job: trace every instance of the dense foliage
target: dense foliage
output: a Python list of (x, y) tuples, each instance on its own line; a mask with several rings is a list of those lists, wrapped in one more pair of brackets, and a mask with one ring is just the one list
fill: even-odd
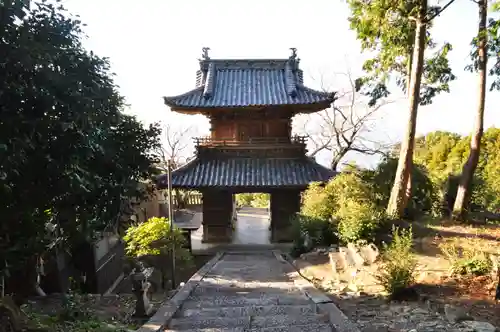
[[(425, 167), (436, 187), (440, 188), (444, 203), (448, 208), (453, 205), (459, 179), (455, 176), (460, 174), (462, 166), (465, 162), (469, 153), (469, 145), (470, 137), (447, 132), (438, 131), (418, 138), (415, 153), (415, 163)], [(500, 129), (492, 127), (485, 131), (481, 144), (481, 152), (473, 183), (472, 202), (472, 207), (493, 212), (499, 211), (500, 203), (500, 183), (499, 179), (500, 173)]]
[(264, 193), (241, 193), (235, 195), (236, 202), (237, 206), (241, 207), (248, 206), (246, 207), (266, 208), (270, 206), (270, 194)]
[[(363, 239), (370, 239), (383, 219), (383, 215), (375, 203), (375, 197), (374, 192), (369, 182), (365, 181), (360, 173), (354, 171), (340, 174), (324, 186), (317, 184), (311, 185), (308, 190), (304, 193), (301, 213), (301, 217), (305, 225), (317, 225), (312, 229), (321, 229), (325, 231), (335, 230), (340, 241), (345, 242), (352, 242)], [(312, 231), (307, 231), (307, 226), (303, 231), (312, 239), (318, 236), (311, 235)], [(326, 226), (321, 227), (316, 226), (321, 223), (332, 225), (328, 227)], [(322, 235), (322, 238), (332, 239), (332, 237), (327, 235)]]
[(165, 218), (152, 217), (145, 222), (129, 227), (123, 239), (126, 244), (126, 253), (131, 260), (132, 266), (138, 265), (139, 262), (144, 266), (152, 267), (161, 272), (161, 285), (163, 289), (167, 289), (167, 274), (172, 267), (172, 249), (175, 254), (176, 268), (183, 268), (192, 264), (192, 256), (188, 249), (185, 248), (185, 239), (180, 229), (175, 226), (171, 229), (171, 225), (169, 220)]
[(183, 248), (185, 240), (180, 229), (175, 226), (171, 231), (169, 219), (164, 218), (152, 217), (145, 222), (129, 227), (123, 239), (126, 244), (126, 251), (129, 256), (138, 257), (150, 255), (156, 255), (167, 254), (174, 248), (178, 257), (189, 257), (187, 250)]
[[(358, 88), (365, 93), (372, 97), (371, 104), (375, 104), (377, 100), (389, 94), (389, 80), (394, 80), (399, 88), (407, 92), (410, 74), (411, 73), (416, 30), (416, 17), (422, 2), (418, 0), (410, 1), (349, 0), (348, 2), (351, 13), (349, 20), (351, 29), (355, 31), (363, 51), (370, 52), (372, 57), (365, 61), (363, 68), (367, 75), (358, 80)], [(452, 45), (448, 43), (438, 44), (433, 40), (428, 30), (427, 32), (426, 47), (429, 52), (424, 62), (422, 85), (420, 92), (420, 103), (424, 105), (429, 104), (436, 95), (442, 92), (449, 92), (449, 82), (457, 78), (450, 69), (448, 54), (452, 49)], [(434, 13), (442, 9), (438, 7), (431, 7), (428, 11), (427, 21), (434, 17)], [(432, 25), (429, 21), (427, 29)]]
[[(295, 221), (295, 251), (300, 252), (316, 246), (327, 246), (339, 240), (343, 242), (355, 242), (359, 240), (372, 240), (374, 234), (386, 218), (382, 212), (389, 198), (392, 184), (398, 161), (390, 157), (384, 160), (373, 170), (364, 170), (352, 166), (325, 185), (312, 184), (304, 194), (301, 214)], [(463, 164), (467, 158), (470, 138), (447, 132), (436, 131), (416, 139), (414, 167), (411, 174), (412, 194), (404, 217), (408, 219), (415, 219), (425, 215), (438, 216), (448, 216), (452, 209), (458, 186), (459, 175)], [(473, 191), (471, 209), (498, 213), (500, 205), (500, 128), (489, 128), (483, 137), (481, 153), (478, 168), (473, 183)], [(392, 152), (396, 156), (399, 148), (397, 145)]]
[(147, 194), (138, 189), (138, 181), (147, 180), (154, 172), (155, 159), (151, 150), (158, 146), (160, 129), (155, 125), (145, 127), (133, 117), (123, 113), (124, 101), (113, 81), (108, 60), (83, 49), (81, 23), (67, 14), (59, 5), (42, 2), (32, 3), (27, 15), (4, 5), (0, 6), (0, 51), (2, 58), (0, 69), (2, 84), (0, 99), (0, 187), (2, 221), (0, 232), (0, 249), (2, 256), (3, 272), (23, 266), (35, 258), (60, 242), (59, 248), (69, 248), (74, 242), (90, 240), (102, 230), (114, 227), (121, 213), (127, 212), (129, 199)]
[[(412, 218), (420, 216), (424, 214), (436, 214), (439, 210), (439, 194), (437, 189), (429, 176), (426, 168), (416, 163), (412, 169), (410, 180), (411, 182), (412, 194), (407, 205), (404, 216), (407, 218)], [(391, 189), (398, 162), (396, 158), (387, 158), (378, 165), (374, 171), (366, 170), (362, 173), (365, 181), (372, 184), (372, 189), (375, 196), (375, 202), (377, 206), (386, 206), (388, 203)]]

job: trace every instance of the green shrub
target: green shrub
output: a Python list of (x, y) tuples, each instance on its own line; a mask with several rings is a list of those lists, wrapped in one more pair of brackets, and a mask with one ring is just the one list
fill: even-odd
[(261, 208), (266, 208), (270, 206), (270, 194), (264, 193), (255, 193), (257, 194), (253, 194), (253, 198), (250, 204), (251, 204), (252, 207)]
[(129, 227), (123, 239), (126, 244), (126, 254), (133, 257), (138, 257), (146, 255), (160, 255), (170, 250), (175, 245), (176, 253), (180, 257), (189, 257), (188, 251), (184, 249), (185, 239), (180, 229), (174, 225), (172, 233), (170, 226), (170, 221), (166, 218), (152, 217), (145, 222)]
[(414, 276), (416, 265), (416, 260), (412, 250), (413, 235), (411, 228), (400, 230), (394, 226), (392, 232), (393, 237), (392, 241), (389, 245), (385, 245), (383, 255), (382, 254), (383, 262), (378, 273), (377, 278), (384, 288), (387, 293), (392, 296), (414, 284)]
[(242, 193), (240, 194), (236, 194), (236, 198), (235, 196), (237, 206), (241, 207), (243, 206), (261, 208), (265, 208), (269, 207), (270, 199), (270, 194), (266, 193)]
[(236, 194), (235, 197), (237, 206), (241, 206), (239, 207), (246, 206), (251, 206), (251, 204), (253, 200), (253, 195), (250, 193), (239, 193), (241, 194)]
[(327, 220), (310, 217), (298, 214), (292, 221), (293, 229), (293, 244), (292, 256), (298, 256), (316, 247), (326, 247), (337, 242), (337, 239), (335, 235), (335, 228), (333, 224)]
[(301, 214), (305, 216), (326, 220), (330, 220), (346, 201), (370, 202), (373, 201), (374, 196), (369, 184), (362, 179), (357, 172), (351, 172), (349, 173), (342, 173), (338, 175), (324, 186), (316, 183), (309, 186), (303, 195), (303, 202)]
[(124, 239), (126, 246), (126, 253), (131, 258), (142, 262), (157, 269), (161, 272), (161, 283), (163, 288), (166, 289), (166, 276), (169, 268), (170, 268), (172, 248), (175, 248), (175, 260), (180, 263), (176, 268), (183, 268), (192, 265), (192, 257), (188, 249), (184, 248), (185, 239), (180, 229), (175, 226), (173, 228), (173, 233), (170, 229), (170, 223), (167, 218), (152, 217), (145, 222), (129, 227), (126, 232)]
[(312, 183), (308, 188), (302, 195), (302, 200), (301, 215), (316, 219), (329, 220), (333, 214), (336, 207), (336, 201), (335, 194), (332, 190), (332, 186), (323, 186), (319, 183)]
[(491, 260), (484, 251), (481, 250), (475, 239), (470, 239), (467, 246), (461, 246), (457, 244), (458, 239), (451, 239), (440, 244), (439, 247), (442, 252), (451, 264), (450, 273), (456, 275), (472, 275), (477, 276), (486, 275), (490, 273), (493, 267), (493, 264)]
[(338, 237), (341, 241), (348, 242), (360, 240), (370, 240), (383, 219), (383, 215), (382, 208), (377, 207), (374, 203), (375, 198), (371, 184), (364, 179), (356, 169), (352, 171), (340, 174), (330, 181), (323, 187), (318, 184), (313, 184), (306, 191), (303, 196), (303, 205), (301, 211), (301, 215), (308, 220), (307, 223), (313, 222), (317, 223), (321, 222), (330, 226), (324, 228), (330, 232), (336, 230)]
[[(434, 214), (439, 211), (440, 206), (439, 191), (423, 166), (415, 164), (412, 170), (411, 178), (412, 190), (412, 194), (405, 211), (405, 217), (412, 219), (417, 217), (425, 213)], [(390, 196), (396, 172), (398, 160), (393, 158), (387, 158), (379, 164), (374, 171), (368, 171), (363, 173), (364, 180), (371, 184), (375, 198), (375, 205), (382, 207), (386, 207)]]
[(347, 243), (352, 242), (356, 242), (360, 240), (373, 240), (374, 234), (381, 224), (383, 220), (383, 213), (373, 203), (367, 202), (360, 202), (352, 200), (347, 200), (344, 203), (335, 214), (338, 219), (338, 223), (337, 230), (339, 239), (343, 242)]

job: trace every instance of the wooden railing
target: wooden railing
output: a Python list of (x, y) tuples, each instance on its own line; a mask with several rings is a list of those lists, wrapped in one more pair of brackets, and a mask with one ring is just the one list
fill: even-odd
[(260, 145), (279, 145), (302, 144), (306, 144), (307, 138), (303, 136), (296, 135), (290, 138), (284, 137), (256, 137), (244, 139), (243, 140), (231, 138), (225, 139), (216, 139), (209, 137), (201, 137), (193, 138), (195, 146), (237, 146)]
[[(201, 205), (202, 203), (202, 194), (198, 192), (190, 192), (185, 199), (184, 204), (190, 206), (197, 205)], [(179, 206), (179, 202), (177, 200), (177, 196), (175, 195), (173, 195), (173, 201), (174, 207), (178, 207)]]

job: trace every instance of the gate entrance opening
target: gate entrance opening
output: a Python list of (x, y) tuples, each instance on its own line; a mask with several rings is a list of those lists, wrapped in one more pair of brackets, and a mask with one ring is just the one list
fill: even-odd
[(264, 245), (271, 244), (271, 225), (270, 202), (270, 195), (266, 193), (240, 193), (238, 194), (234, 194), (234, 201), (236, 205), (235, 210), (235, 219), (232, 224), (234, 228), (232, 242), (234, 244), (260, 244)]

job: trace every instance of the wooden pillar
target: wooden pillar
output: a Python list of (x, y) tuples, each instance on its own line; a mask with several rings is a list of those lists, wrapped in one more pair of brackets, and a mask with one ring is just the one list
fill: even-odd
[(296, 213), (300, 211), (300, 195), (301, 191), (297, 190), (276, 190), (271, 192), (271, 200), (270, 204), (271, 212), (271, 242), (277, 243), (278, 242), (290, 242), (294, 239), (291, 238), (291, 231), (292, 219)]
[(231, 192), (220, 190), (209, 190), (203, 192), (203, 237), (202, 241), (206, 243), (222, 243), (231, 241), (232, 232), (233, 200)]

